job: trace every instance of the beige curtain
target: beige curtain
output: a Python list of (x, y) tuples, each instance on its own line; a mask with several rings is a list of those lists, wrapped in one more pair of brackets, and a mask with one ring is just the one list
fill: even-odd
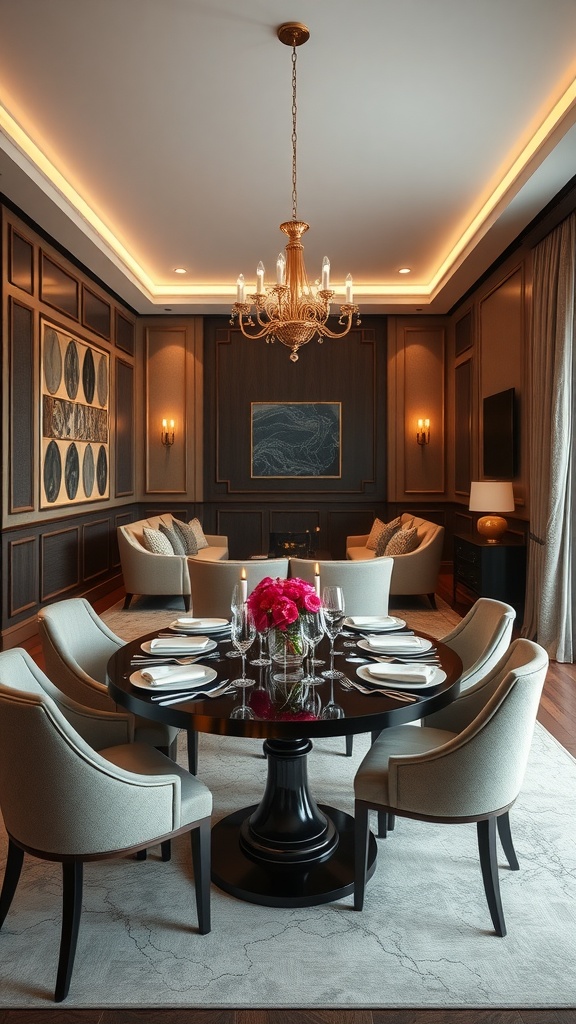
[(523, 633), (537, 640), (553, 659), (562, 662), (574, 662), (575, 617), (576, 603), (574, 541), (575, 456), (574, 433), (576, 426), (575, 404), (576, 260), (576, 214), (572, 214), (534, 249), (531, 373), (530, 482), (531, 508), (531, 532), (529, 537), (527, 596)]

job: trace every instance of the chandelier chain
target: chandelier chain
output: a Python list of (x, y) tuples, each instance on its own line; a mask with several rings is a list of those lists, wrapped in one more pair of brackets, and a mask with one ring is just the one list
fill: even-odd
[(297, 111), (296, 90), (297, 80), (296, 73), (297, 55), (296, 46), (293, 46), (292, 55), (292, 220), (297, 221)]

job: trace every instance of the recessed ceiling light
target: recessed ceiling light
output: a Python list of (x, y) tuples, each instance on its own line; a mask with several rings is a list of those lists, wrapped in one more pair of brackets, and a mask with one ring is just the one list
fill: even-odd
[(186, 274), (187, 270), (184, 268), (180, 267), (177, 267), (173, 269), (176, 274)]
[(408, 274), (411, 272), (411, 268), (405, 267), (398, 269), (398, 274)]

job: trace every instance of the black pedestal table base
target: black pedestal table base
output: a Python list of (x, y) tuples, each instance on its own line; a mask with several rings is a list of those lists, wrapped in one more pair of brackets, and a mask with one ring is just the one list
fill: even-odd
[[(266, 906), (302, 907), (330, 902), (352, 894), (354, 879), (354, 818), (335, 808), (317, 805), (309, 790), (307, 776), (307, 756), (313, 745), (308, 739), (290, 740), (267, 740), (264, 745), (268, 768), (267, 786), (260, 804), (238, 810), (217, 823), (212, 829), (212, 880), (218, 887), (242, 900)], [(376, 841), (371, 836), (368, 855), (368, 878), (374, 873), (376, 857)]]

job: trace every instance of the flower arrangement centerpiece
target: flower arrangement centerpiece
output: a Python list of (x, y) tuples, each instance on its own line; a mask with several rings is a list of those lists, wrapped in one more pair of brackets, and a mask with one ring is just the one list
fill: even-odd
[(274, 661), (282, 666), (283, 681), (299, 678), (305, 646), (302, 628), (302, 618), (305, 614), (318, 612), (321, 606), (320, 600), (313, 586), (300, 578), (278, 579), (267, 577), (257, 585), (248, 598), (248, 605), (254, 618), (256, 629), (261, 633), (268, 632), (270, 655)]

